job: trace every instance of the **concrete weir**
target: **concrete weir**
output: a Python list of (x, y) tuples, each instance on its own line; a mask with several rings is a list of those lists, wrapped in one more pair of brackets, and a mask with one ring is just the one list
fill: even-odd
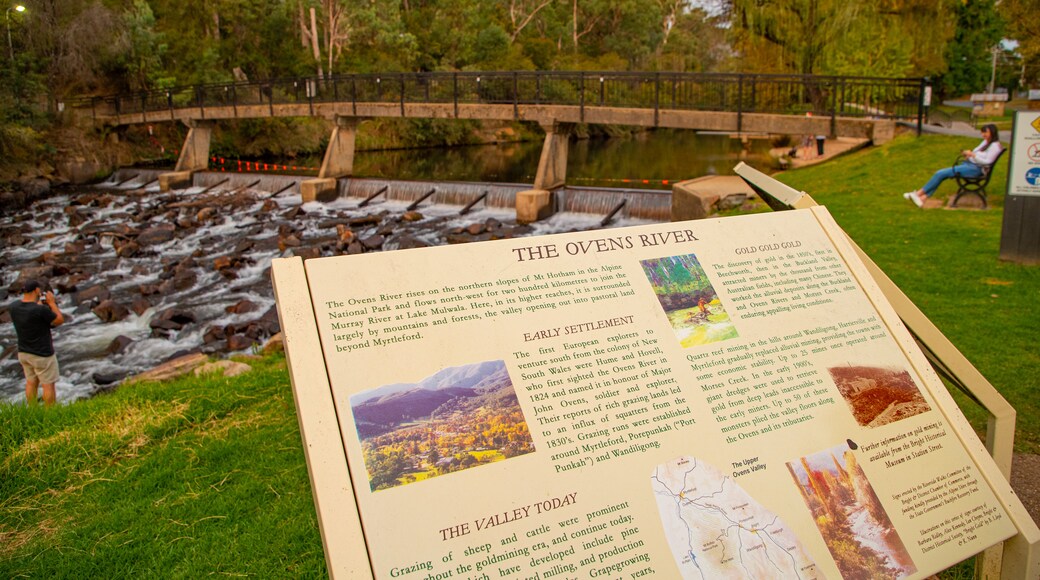
[(204, 171), (208, 166), (210, 143), (216, 121), (189, 119), (184, 122), (189, 128), (186, 138), (176, 165), (173, 172), (160, 174), (158, 178), (161, 192), (165, 192), (190, 186), (192, 182), (192, 175), (198, 171)]
[(339, 195), (337, 185), (338, 178), (352, 176), (356, 140), (357, 118), (351, 117), (335, 116), (335, 127), (329, 141), (317, 178), (301, 182), (300, 189), (303, 202), (316, 201), (330, 201)]

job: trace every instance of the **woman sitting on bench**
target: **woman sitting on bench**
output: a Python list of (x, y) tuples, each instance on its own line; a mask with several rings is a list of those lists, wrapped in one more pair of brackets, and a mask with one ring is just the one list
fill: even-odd
[(992, 164), (1003, 150), (999, 142), (999, 135), (997, 127), (992, 124), (986, 124), (981, 129), (983, 140), (975, 149), (962, 151), (962, 156), (966, 159), (953, 167), (939, 170), (931, 178), (921, 189), (903, 194), (904, 198), (912, 202), (919, 207), (923, 207), (924, 201), (933, 195), (941, 183), (946, 180), (955, 177), (978, 178), (983, 176), (983, 168)]

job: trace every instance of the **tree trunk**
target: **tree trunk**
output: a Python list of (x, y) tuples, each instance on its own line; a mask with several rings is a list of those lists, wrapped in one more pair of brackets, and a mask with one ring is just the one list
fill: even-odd
[(324, 75), (321, 58), (320, 49), (320, 44), (316, 20), (316, 10), (312, 6), (310, 9), (311, 31), (311, 38), (313, 50), (313, 55), (317, 64), (317, 75), (319, 79), (323, 79)]

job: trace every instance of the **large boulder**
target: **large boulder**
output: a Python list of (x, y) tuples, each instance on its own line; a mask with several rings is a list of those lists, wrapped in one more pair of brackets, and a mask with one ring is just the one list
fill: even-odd
[(214, 373), (219, 373), (226, 377), (234, 377), (250, 371), (252, 367), (245, 363), (227, 360), (220, 360), (202, 365), (194, 369), (194, 375), (199, 376)]
[(129, 309), (125, 306), (113, 300), (109, 299), (100, 303), (91, 310), (103, 323), (116, 322), (125, 319), (129, 314)]
[(196, 368), (208, 362), (208, 358), (205, 354), (199, 353), (191, 353), (179, 357), (166, 362), (148, 371), (136, 375), (127, 380), (128, 383), (143, 381), (162, 381), (172, 379), (186, 374), (191, 372)]
[(125, 351), (128, 346), (133, 343), (133, 339), (123, 335), (119, 335), (111, 341), (107, 347), (105, 352), (110, 355), (119, 354)]

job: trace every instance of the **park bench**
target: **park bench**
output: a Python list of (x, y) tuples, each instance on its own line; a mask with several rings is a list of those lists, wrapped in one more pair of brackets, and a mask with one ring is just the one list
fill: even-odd
[(1007, 149), (1003, 148), (991, 165), (981, 166), (982, 175), (976, 178), (972, 178), (955, 175), (955, 179), (958, 186), (958, 190), (950, 207), (956, 207), (961, 197), (968, 194), (973, 194), (977, 196), (981, 199), (983, 209), (987, 208), (987, 195), (986, 188), (991, 178), (994, 168)]

